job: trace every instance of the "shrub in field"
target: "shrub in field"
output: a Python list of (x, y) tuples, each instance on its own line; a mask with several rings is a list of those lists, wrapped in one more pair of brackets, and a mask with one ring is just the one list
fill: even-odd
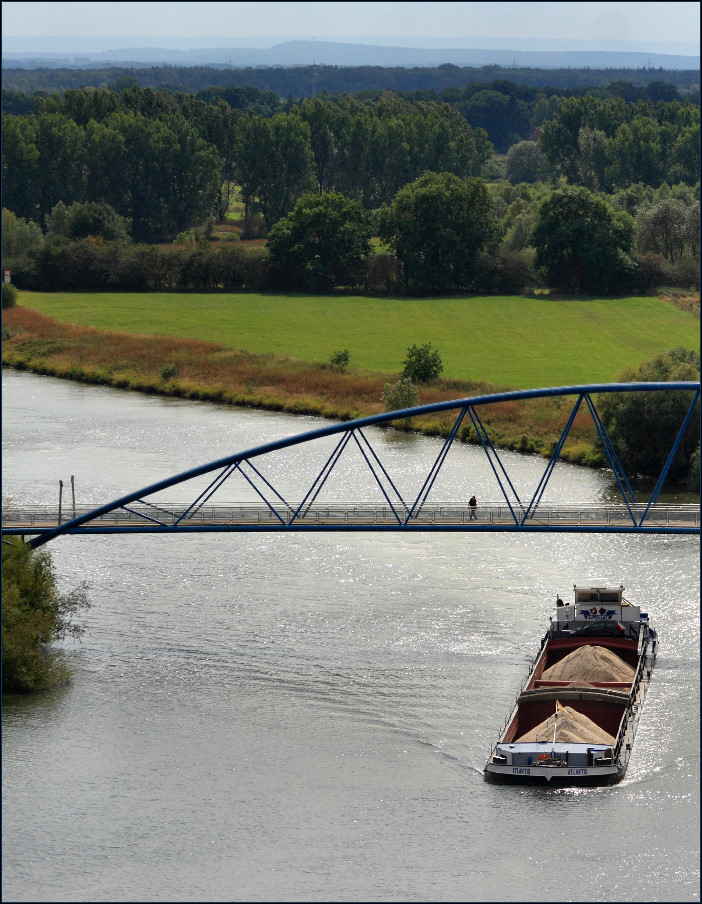
[(329, 362), (333, 369), (344, 372), (350, 361), (350, 354), (347, 348), (343, 350), (339, 350), (333, 353), (330, 357)]
[(414, 407), (419, 404), (419, 393), (417, 388), (409, 377), (404, 377), (395, 383), (389, 383), (385, 384), (382, 398), (386, 411), (394, 411)]
[(415, 382), (430, 383), (436, 380), (444, 370), (438, 350), (432, 348), (431, 343), (427, 343), (419, 347), (415, 344), (407, 350), (407, 356), (404, 361), (403, 377)]
[(2, 309), (10, 308), (16, 305), (17, 290), (15, 286), (10, 283), (6, 283), (2, 282)]

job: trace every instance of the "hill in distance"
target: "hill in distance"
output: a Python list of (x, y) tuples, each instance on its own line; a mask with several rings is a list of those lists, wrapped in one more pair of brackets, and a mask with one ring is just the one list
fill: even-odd
[(330, 66), (435, 67), (448, 64), (463, 67), (496, 66), (545, 69), (554, 68), (631, 69), (654, 68), (681, 70), (700, 69), (700, 55), (654, 52), (641, 49), (624, 50), (619, 44), (607, 49), (565, 49), (523, 49), (524, 42), (515, 39), (511, 48), (472, 47), (409, 47), (336, 41), (292, 40), (268, 46), (229, 46), (224, 40), (219, 47), (198, 47), (187, 49), (165, 46), (131, 46), (116, 46), (119, 39), (110, 39), (113, 46), (106, 49), (79, 49), (78, 39), (70, 42), (71, 50), (25, 49), (42, 45), (36, 41), (12, 37), (3, 39), (3, 68), (75, 67), (82, 68), (168, 66), (212, 66), (230, 68), (263, 67), (287, 67), (317, 64)]

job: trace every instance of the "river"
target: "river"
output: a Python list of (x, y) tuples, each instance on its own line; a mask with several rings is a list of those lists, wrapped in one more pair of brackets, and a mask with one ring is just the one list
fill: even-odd
[[(64, 644), (74, 680), (48, 694), (4, 697), (2, 716), (2, 901), (699, 901), (700, 538), (680, 536), (323, 533), (319, 534), (228, 534), (59, 538), (48, 545), (62, 589), (88, 580), (92, 607), (82, 618), (88, 629), (81, 643)], [(627, 598), (647, 609), (661, 646), (627, 775), (619, 785), (598, 789), (524, 789), (486, 784), (482, 768), (538, 646), (558, 593), (567, 599), (574, 584), (624, 584)], [(204, 462), (323, 424), (317, 419), (150, 397), (3, 369), (3, 498), (21, 502), (58, 501), (58, 480), (64, 480), (64, 505), (74, 474), (77, 502), (96, 505)], [(552, 480), (554, 497), (595, 503), (612, 491), (607, 475), (560, 463)], [(497, 499), (489, 467), (478, 449), (455, 446), (447, 479), (460, 474), (468, 494)], [(419, 455), (438, 455), (439, 440), (371, 430), (382, 451), (411, 471)], [(544, 469), (545, 461), (511, 455), (508, 466), (525, 484)]]

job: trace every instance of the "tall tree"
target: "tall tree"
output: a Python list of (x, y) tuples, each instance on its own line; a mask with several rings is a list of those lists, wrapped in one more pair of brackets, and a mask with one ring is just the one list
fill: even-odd
[(361, 204), (338, 193), (324, 193), (320, 195), (307, 194), (301, 197), (290, 214), (278, 221), (271, 230), (267, 245), (271, 266), (271, 278), (278, 286), (304, 289), (316, 292), (329, 291), (343, 286), (354, 287), (359, 282), (363, 263), (370, 253), (370, 230), (365, 212)]
[(580, 184), (582, 176), (580, 157), (581, 153), (579, 140), (581, 129), (585, 128), (602, 132), (609, 139), (614, 135), (621, 124), (626, 121), (628, 114), (626, 103), (620, 98), (598, 98), (591, 96), (566, 98), (559, 106), (552, 120), (542, 126), (539, 138), (539, 143), (551, 166), (572, 184)]
[(237, 144), (237, 123), (241, 114), (229, 106), (223, 99), (214, 104), (198, 100), (189, 95), (181, 95), (179, 98), (181, 111), (190, 125), (196, 129), (201, 139), (216, 149), (219, 157), (219, 183), (214, 212), (218, 219), (224, 219), (232, 197), (236, 189), (235, 163)]
[(398, 191), (390, 207), (381, 213), (380, 234), (400, 261), (404, 286), (409, 293), (423, 295), (457, 291), (471, 286), (478, 257), (495, 234), (491, 214), (492, 203), (486, 184), (476, 178), (461, 179), (453, 174), (426, 173), (417, 180)]
[(628, 288), (633, 266), (629, 253), (632, 247), (635, 229), (633, 218), (623, 211), (616, 211), (604, 200), (582, 187), (573, 186), (555, 191), (540, 204), (537, 222), (532, 234), (531, 243), (536, 249), (536, 266), (545, 270), (550, 285), (557, 290), (596, 293), (615, 293)]
[(310, 128), (296, 110), (288, 114), (277, 114), (268, 120), (250, 114), (240, 120), (236, 167), (244, 201), (249, 211), (253, 204), (262, 214), (266, 226), (269, 230), (278, 220), (289, 213), (300, 196), (314, 187), (314, 160), (311, 147)]
[(36, 220), (38, 216), (38, 208), (39, 193), (36, 177), (39, 155), (36, 145), (35, 122), (33, 118), (2, 113), (2, 186), (3, 206), (12, 211), (18, 216), (27, 220)]
[(619, 187), (639, 182), (656, 187), (660, 186), (664, 175), (660, 131), (657, 122), (649, 117), (637, 116), (628, 123), (623, 123), (608, 146), (608, 155), (610, 162), (608, 169), (608, 182)]
[(106, 129), (95, 126), (90, 135), (90, 168), (87, 184), (106, 185), (106, 177), (99, 150), (105, 147), (117, 167), (110, 190), (112, 204), (120, 215), (130, 217), (133, 237), (137, 241), (160, 241), (206, 219), (212, 210), (216, 199), (219, 182), (218, 160), (215, 149), (202, 140), (179, 112), (162, 119), (149, 119), (140, 113), (121, 111), (109, 118)]
[(511, 146), (507, 154), (505, 169), (505, 175), (512, 184), (517, 184), (525, 182), (530, 183), (542, 180), (547, 172), (547, 163), (546, 158), (536, 142), (530, 141), (522, 141)]
[(84, 199), (85, 144), (84, 130), (74, 123), (72, 119), (58, 113), (43, 113), (36, 118), (36, 148), (38, 152), (35, 179), (38, 190), (39, 220), (41, 227), (46, 229), (46, 220), (55, 204), (61, 201), (67, 204)]

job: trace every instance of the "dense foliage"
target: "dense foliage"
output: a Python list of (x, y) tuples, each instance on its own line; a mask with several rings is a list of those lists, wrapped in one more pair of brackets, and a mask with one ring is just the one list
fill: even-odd
[(48, 217), (56, 203), (95, 202), (108, 204), (129, 221), (134, 241), (161, 241), (226, 210), (234, 183), (240, 186), (247, 214), (261, 212), (267, 228), (289, 213), (298, 198), (316, 185), (319, 191), (336, 191), (361, 201), (368, 210), (391, 201), (398, 189), (428, 169), (478, 176), (492, 153), (485, 132), (474, 129), (450, 105), (414, 104), (394, 97), (367, 104), (349, 99), (310, 102), (270, 116), (232, 110), (223, 101), (214, 106), (194, 97), (132, 88), (117, 95), (103, 89), (91, 92), (72, 91), (35, 100), (35, 111), (28, 115), (3, 114), (3, 204), (17, 217), (38, 222), (44, 232), (48, 229)]
[(3, 105), (36, 92), (54, 92), (103, 86), (117, 92), (130, 85), (194, 93), (211, 101), (220, 97), (240, 109), (251, 106), (273, 107), (282, 98), (310, 98), (317, 93), (346, 94), (392, 90), (400, 92), (422, 92), (430, 100), (445, 92), (479, 91), (487, 85), (512, 83), (527, 91), (575, 93), (597, 89), (619, 94), (629, 102), (659, 98), (662, 84), (668, 100), (671, 89), (686, 90), (699, 82), (700, 70), (622, 69), (504, 67), (497, 65), (478, 67), (461, 67), (451, 64), (429, 67), (338, 66), (313, 64), (308, 66), (225, 69), (200, 66), (77, 68), (48, 67), (29, 69), (3, 66)]
[(69, 673), (57, 653), (50, 648), (51, 643), (67, 637), (79, 638), (85, 629), (74, 623), (73, 618), (79, 611), (89, 606), (85, 584), (66, 594), (59, 592), (50, 556), (47, 550), (36, 551), (20, 540), (3, 540), (2, 551), (2, 690), (15, 692), (39, 690), (66, 679)]
[(390, 207), (382, 212), (379, 222), (379, 235), (389, 246), (399, 261), (403, 286), (408, 293), (417, 295), (455, 292), (472, 288), (478, 259), (495, 234), (491, 214), (492, 202), (485, 182), (473, 178), (461, 179), (452, 174), (427, 173), (398, 191)]
[(610, 191), (638, 183), (659, 187), (665, 180), (670, 184), (682, 182), (692, 185), (700, 178), (700, 112), (698, 107), (676, 100), (627, 104), (622, 97), (599, 98), (595, 96), (566, 98), (559, 106), (551, 120), (543, 124), (539, 138), (539, 145), (551, 167), (571, 184)]
[[(297, 101), (253, 84), (209, 83), (188, 94), (170, 69), (158, 90), (123, 79), (102, 87), (37, 93), (23, 104), (16, 90), (3, 92), (3, 258), (20, 288), (233, 288), (271, 285), (343, 287), (365, 292), (420, 294), (466, 292), (513, 294), (546, 284), (562, 292), (652, 292), (665, 285), (689, 289), (699, 282), (699, 93), (637, 73), (635, 84), (593, 72), (589, 87), (536, 87), (521, 71), (506, 80), (496, 71), (463, 81), (458, 67), (440, 67), (440, 87), (360, 89), (354, 94), (322, 94)], [(320, 256), (315, 277), (269, 265), (259, 255), (253, 279), (249, 260), (234, 251), (215, 255), (203, 247), (169, 259), (174, 274), (163, 273), (167, 260), (151, 245), (211, 239), (214, 222), (224, 222), (237, 191), (243, 203), (242, 238), (263, 238), (288, 218), (303, 195), (335, 195), (360, 204), (393, 253), (370, 256), (351, 276), (335, 274), (336, 258)], [(570, 188), (589, 192), (567, 196), (575, 217), (572, 228), (557, 228), (554, 222)], [(345, 238), (356, 228), (362, 246), (365, 228), (346, 203)], [(182, 274), (185, 258), (193, 265), (190, 274)], [(136, 274), (132, 267), (143, 264), (149, 273)]]
[(368, 218), (361, 204), (338, 193), (324, 193), (320, 195), (308, 194), (299, 199), (291, 213), (276, 223), (270, 233), (267, 245), (271, 265), (270, 282), (273, 287), (300, 289), (315, 292), (325, 292), (344, 287), (354, 287), (360, 283), (364, 263), (371, 251)]
[[(615, 393), (603, 395), (597, 402), (601, 418), (612, 440), (619, 459), (627, 474), (633, 477), (639, 476), (659, 478), (668, 453), (689, 409), (692, 400), (689, 392), (667, 392)], [(690, 349), (674, 348), (644, 362), (637, 368), (628, 368), (619, 375), (617, 382), (651, 382), (700, 381), (700, 353)], [(700, 442), (700, 406), (698, 401), (669, 472), (670, 484), (686, 482), (694, 489), (699, 490)]]
[(164, 249), (156, 245), (98, 241), (91, 237), (69, 241), (62, 237), (48, 239), (13, 262), (12, 277), (15, 284), (25, 289), (40, 290), (50, 287), (53, 291), (159, 291), (262, 290), (268, 286), (268, 268), (265, 258), (265, 249), (258, 247), (250, 248), (230, 243), (215, 249), (205, 242), (183, 245), (174, 245)]
[(444, 368), (439, 352), (432, 347), (431, 343), (426, 343), (420, 346), (414, 344), (407, 349), (407, 354), (403, 364), (402, 379), (408, 379), (416, 383), (430, 383), (438, 379)]
[(571, 187), (555, 191), (541, 204), (537, 221), (530, 240), (536, 249), (536, 265), (545, 269), (549, 285), (562, 291), (595, 294), (614, 294), (628, 292), (634, 284), (633, 272), (634, 266), (629, 254), (633, 245), (635, 227), (632, 217), (624, 211), (616, 211), (604, 200), (582, 187)]

